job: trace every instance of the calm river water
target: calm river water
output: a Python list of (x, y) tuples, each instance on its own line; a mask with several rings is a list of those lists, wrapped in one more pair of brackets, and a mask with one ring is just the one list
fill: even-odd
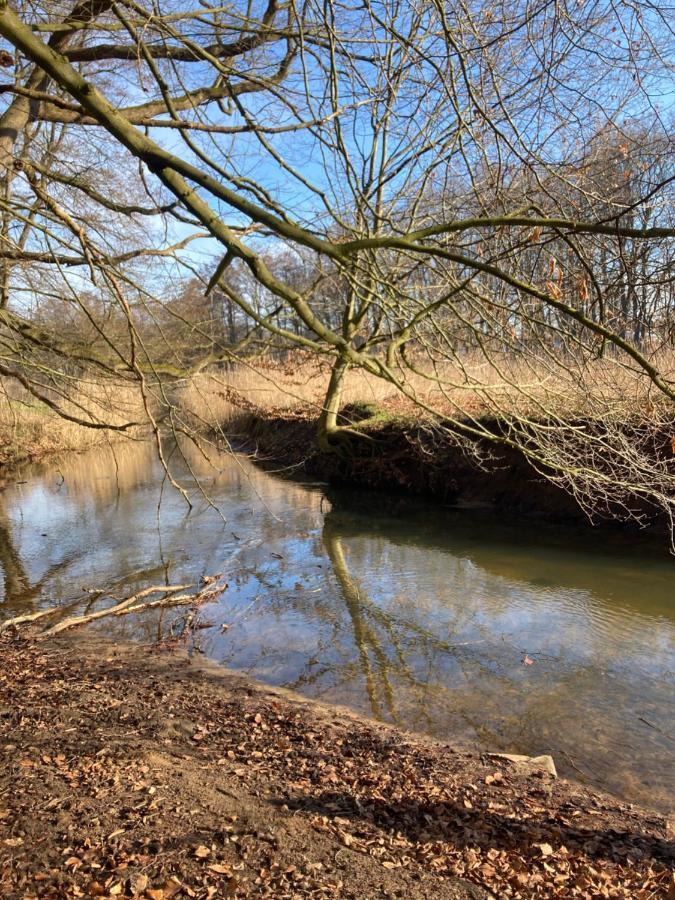
[[(192, 487), (193, 511), (166, 482), (151, 447), (139, 443), (26, 468), (0, 490), (0, 618), (80, 596), (83, 588), (116, 584), (116, 592), (153, 583), (176, 583), (227, 570), (230, 586), (219, 602), (201, 608), (201, 620), (214, 626), (197, 632), (199, 647), (212, 659), (261, 679), (425, 733), (494, 750), (532, 754), (551, 753), (561, 773), (607, 789), (627, 799), (666, 809), (673, 795), (675, 732), (673, 693), (675, 558), (597, 534), (577, 536), (540, 528), (500, 525), (494, 517), (297, 482), (263, 473), (242, 456), (221, 455), (209, 463), (193, 451), (188, 460), (224, 519)], [(167, 636), (179, 610), (100, 622), (99, 631), (112, 637), (150, 639)], [(188, 467), (174, 448), (173, 462), (187, 485)]]

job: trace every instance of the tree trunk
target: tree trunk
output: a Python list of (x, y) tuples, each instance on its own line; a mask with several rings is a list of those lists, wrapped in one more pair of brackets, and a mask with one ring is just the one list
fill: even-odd
[(336, 447), (331, 441), (339, 432), (337, 421), (344, 383), (345, 376), (350, 366), (348, 361), (338, 355), (334, 364), (325, 397), (324, 404), (318, 423), (318, 441), (320, 449), (325, 452), (330, 452)]

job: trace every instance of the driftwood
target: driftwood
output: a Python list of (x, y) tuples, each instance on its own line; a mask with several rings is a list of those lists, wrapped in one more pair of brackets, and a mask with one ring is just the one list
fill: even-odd
[[(128, 597), (120, 599), (115, 605), (95, 612), (77, 616), (70, 616), (50, 627), (33, 636), (38, 640), (56, 635), (68, 629), (75, 628), (106, 617), (116, 617), (145, 611), (156, 608), (178, 606), (197, 606), (214, 599), (224, 592), (228, 584), (216, 584), (223, 576), (218, 575), (203, 579), (201, 587), (192, 593), (180, 593), (189, 590), (190, 585), (159, 585), (146, 588)], [(63, 611), (64, 607), (55, 607), (37, 613), (15, 617), (2, 623), (1, 630), (25, 624), (29, 624), (42, 618)], [(159, 598), (143, 602), (145, 598), (157, 594), (162, 594)]]
[[(32, 623), (40, 619), (60, 613), (64, 612), (83, 602), (83, 598), (79, 597), (62, 605), (52, 607), (32, 613), (20, 615), (6, 620), (0, 623), (0, 634), (5, 630), (9, 628)], [(105, 591), (99, 590), (89, 592), (91, 595), (90, 600), (95, 600), (105, 595)]]

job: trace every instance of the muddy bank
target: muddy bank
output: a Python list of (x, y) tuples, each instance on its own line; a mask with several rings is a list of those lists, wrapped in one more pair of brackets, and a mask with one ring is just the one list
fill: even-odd
[[(278, 416), (249, 412), (242, 420), (240, 439), (243, 446), (254, 453), (260, 464), (269, 469), (285, 469), (337, 485), (363, 486), (369, 489), (401, 495), (428, 497), (450, 506), (493, 509), (502, 517), (515, 519), (526, 518), (582, 527), (591, 525), (665, 540), (668, 527), (660, 512), (644, 508), (644, 527), (638, 528), (634, 522), (624, 523), (598, 512), (592, 522), (569, 493), (534, 470), (522, 453), (513, 448), (491, 445), (480, 448), (481, 463), (452, 439), (411, 420), (390, 418), (368, 428), (368, 440), (350, 439), (341, 454), (323, 452), (317, 447), (315, 423), (306, 416)], [(354, 421), (354, 412), (348, 409), (347, 414)]]
[(102, 645), (80, 637), (37, 645), (4, 638), (0, 646), (0, 895), (8, 898), (97, 896), (163, 898), (208, 897), (474, 898), (497, 897), (672, 897), (673, 837), (664, 818), (558, 779), (538, 768), (432, 742), (252, 682), (229, 671), (193, 663), (182, 653), (154, 647)]

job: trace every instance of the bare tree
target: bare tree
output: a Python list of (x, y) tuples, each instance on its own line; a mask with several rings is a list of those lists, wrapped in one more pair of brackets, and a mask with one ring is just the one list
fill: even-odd
[[(186, 361), (170, 340), (150, 349), (139, 326), (179, 267), (196, 270), (197, 246), (222, 255), (204, 291), (237, 309), (253, 329), (334, 360), (319, 426), (319, 439), (326, 450), (361, 430), (337, 424), (342, 385), (351, 366), (382, 379), (463, 440), (515, 446), (549, 477), (559, 480), (583, 502), (639, 515), (643, 501), (672, 512), (674, 480), (666, 435), (675, 393), (670, 356), (658, 357), (668, 330), (672, 292), (672, 124), (659, 100), (673, 75), (673, 30), (664, 13), (650, 4), (590, 0), (552, 5), (390, 0), (362, 3), (179, 4), (125, 0), (84, 0), (69, 9), (0, 6), (0, 33), (14, 50), (1, 58), (16, 74), (3, 89), (11, 98), (0, 122), (0, 160), (5, 169), (3, 244), (3, 324), (7, 330), (0, 370), (41, 390), (41, 356), (29, 379), (25, 354), (14, 367), (2, 360), (35, 348), (138, 381), (144, 394), (163, 393), (163, 380), (228, 356), (233, 348), (208, 334), (208, 352)], [(99, 336), (101, 348), (81, 350), (26, 320), (14, 294), (35, 297), (53, 277), (65, 286)], [(584, 393), (599, 370), (611, 384), (626, 377), (642, 399), (622, 420), (603, 388), (572, 414), (562, 398)], [(127, 336), (114, 342), (66, 271), (71, 268), (97, 288), (98, 302), (121, 310)], [(84, 163), (88, 137), (124, 176), (120, 186), (98, 164)], [(489, 377), (477, 378), (466, 362), (468, 351), (478, 355)], [(470, 394), (482, 398), (481, 416), (461, 401)]]

